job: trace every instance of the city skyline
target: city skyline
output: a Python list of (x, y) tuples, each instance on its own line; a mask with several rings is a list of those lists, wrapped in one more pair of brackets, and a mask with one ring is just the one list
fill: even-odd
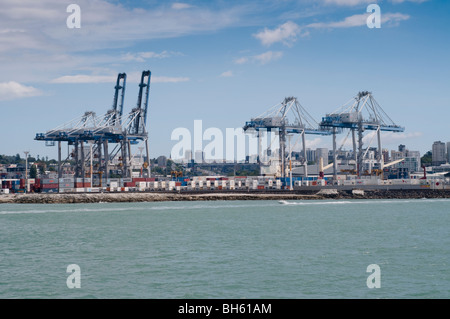
[[(195, 120), (203, 119), (205, 128), (214, 127), (221, 129), (242, 127), (247, 120), (258, 115), (287, 96), (295, 96), (317, 121), (346, 102), (360, 91), (369, 90), (393, 120), (406, 128), (404, 133), (384, 133), (382, 147), (393, 149), (399, 144), (406, 144), (424, 154), (431, 149), (433, 142), (446, 139), (446, 120), (449, 114), (450, 98), (445, 94), (448, 84), (450, 45), (445, 39), (450, 30), (446, 15), (450, 8), (448, 1), (342, 1), (334, 0), (312, 1), (279, 1), (211, 2), (189, 1), (160, 4), (154, 1), (95, 1), (76, 1), (81, 9), (81, 28), (70, 29), (66, 24), (68, 1), (49, 1), (37, 3), (33, 1), (3, 2), (0, 23), (0, 65), (4, 71), (0, 76), (0, 107), (4, 136), (0, 141), (0, 153), (8, 155), (30, 151), (30, 155), (56, 157), (56, 148), (46, 148), (43, 142), (34, 141), (35, 134), (47, 131), (91, 110), (100, 115), (106, 113), (112, 103), (115, 78), (119, 72), (127, 72), (128, 78), (124, 112), (130, 112), (137, 98), (139, 72), (146, 68), (153, 71), (148, 119), (150, 157), (168, 156), (176, 142), (171, 140), (173, 130), (180, 127), (192, 129)], [(381, 8), (381, 29), (371, 29), (366, 26), (367, 6), (377, 2)], [(307, 145), (312, 148), (331, 148), (331, 137), (307, 137)]]

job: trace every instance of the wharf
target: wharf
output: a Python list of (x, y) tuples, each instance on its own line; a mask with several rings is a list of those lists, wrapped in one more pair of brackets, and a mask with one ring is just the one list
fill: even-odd
[(368, 190), (361, 191), (347, 190), (336, 190), (332, 192), (304, 191), (299, 190), (276, 192), (265, 191), (253, 192), (165, 192), (139, 192), (117, 193), (86, 193), (68, 194), (64, 193), (50, 194), (33, 193), (25, 194), (8, 194), (0, 195), (0, 204), (14, 203), (31, 204), (40, 204), (57, 203), (61, 204), (84, 203), (139, 202), (187, 201), (250, 200), (313, 200), (336, 199), (411, 199), (434, 198), (450, 198), (450, 190), (414, 189)]

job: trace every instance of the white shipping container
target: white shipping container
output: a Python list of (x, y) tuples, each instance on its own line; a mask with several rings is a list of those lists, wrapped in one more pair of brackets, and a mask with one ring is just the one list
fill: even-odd
[(199, 180), (199, 187), (202, 188), (203, 186), (203, 180)]
[(110, 182), (110, 187), (113, 188), (117, 188), (118, 186), (118, 182)]
[(59, 193), (71, 193), (75, 191), (75, 189), (73, 188), (59, 188)]

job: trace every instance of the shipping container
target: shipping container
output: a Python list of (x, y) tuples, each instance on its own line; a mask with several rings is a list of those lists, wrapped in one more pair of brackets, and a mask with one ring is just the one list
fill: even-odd
[(43, 188), (42, 191), (44, 193), (58, 193), (58, 188)]
[(75, 189), (73, 188), (59, 188), (59, 193), (71, 193), (75, 192)]
[(57, 185), (58, 181), (57, 179), (42, 179), (42, 184), (54, 184), (56, 183)]
[(51, 184), (43, 184), (40, 186), (44, 189), (49, 189), (56, 188), (56, 190), (59, 186), (59, 184), (58, 183), (55, 183)]

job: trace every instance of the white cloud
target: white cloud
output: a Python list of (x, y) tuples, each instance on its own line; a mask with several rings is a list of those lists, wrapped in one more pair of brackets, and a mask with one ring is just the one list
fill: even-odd
[(254, 62), (262, 64), (266, 64), (272, 61), (278, 60), (279, 59), (283, 56), (283, 52), (279, 51), (268, 51), (261, 54), (247, 57), (242, 57), (234, 60), (234, 63), (239, 64), (243, 64), (249, 62)]
[(184, 3), (173, 3), (171, 7), (172, 7), (172, 9), (178, 10), (187, 9), (192, 7), (192, 5)]
[[(322, 1), (326, 4), (342, 6), (353, 6), (370, 4), (380, 2), (382, 1), (372, 0), (324, 0)], [(407, 2), (422, 3), (430, 0), (388, 0), (391, 2), (395, 4), (403, 3)]]
[(190, 78), (188, 77), (176, 77), (158, 76), (154, 76), (156, 77), (152, 77), (152, 82), (155, 83), (173, 83), (186, 82), (190, 80)]
[[(238, 4), (228, 5), (219, 8), (211, 5), (191, 6), (187, 11), (187, 5), (181, 0), (168, 4), (158, 1), (152, 1), (145, 6), (135, 7), (140, 4), (124, 5), (117, 1), (97, 0), (76, 0), (81, 9), (81, 29), (67, 29), (66, 20), (70, 14), (65, 11), (71, 2), (67, 0), (20, 0), (0, 0), (0, 70), (0, 82), (13, 80), (19, 82), (42, 81), (47, 82), (65, 75), (86, 74), (114, 74), (116, 68), (125, 62), (141, 62), (151, 59), (171, 57), (179, 53), (168, 51), (154, 51), (150, 49), (146, 52), (133, 51), (132, 46), (141, 41), (181, 37), (188, 35), (207, 33), (232, 27), (251, 24), (254, 6)], [(95, 79), (82, 78), (74, 79), (62, 78), (58, 81), (102, 81), (102, 77)], [(95, 68), (108, 66), (111, 72), (92, 72)], [(126, 54), (116, 56), (119, 49)]]
[[(414, 132), (382, 132), (381, 141), (382, 139), (382, 145), (394, 145), (400, 143), (404, 143), (409, 140), (413, 140), (423, 136), (423, 133), (418, 131)], [(365, 145), (365, 147), (376, 147), (377, 143), (376, 131), (369, 131), (363, 138), (363, 142)], [(344, 146), (351, 148), (352, 146), (350, 139), (349, 138)]]
[(262, 31), (253, 35), (262, 42), (262, 44), (268, 46), (278, 42), (280, 42), (290, 47), (294, 41), (295, 42), (297, 37), (301, 30), (301, 29), (295, 22), (289, 21), (272, 30), (266, 28)]
[[(319, 147), (323, 147), (323, 145), (324, 143), (322, 138), (316, 137), (318, 138), (310, 139), (306, 139), (305, 142), (305, 147), (308, 148), (315, 149)], [(298, 150), (303, 150), (299, 148), (302, 146), (298, 145)]]
[(179, 10), (187, 8), (188, 4), (180, 3), (175, 3), (170, 7), (160, 4), (147, 8), (130, 8), (103, 0), (92, 1), (88, 0), (79, 0), (75, 2), (81, 7), (81, 29), (69, 29), (66, 25), (66, 20), (69, 15), (66, 11), (66, 7), (71, 2), (56, 0), (46, 0), (42, 1), (26, 0), (20, 1), (2, 0), (2, 9), (0, 13), (0, 30), (20, 30), (21, 36), (16, 40), (7, 33), (0, 33), (0, 49), (10, 52), (20, 49), (37, 49), (47, 52), (56, 49), (67, 52), (89, 51), (95, 49), (126, 47), (135, 41), (153, 39), (167, 38), (218, 30), (236, 25), (250, 9), (244, 6), (234, 6), (223, 9), (214, 9), (192, 6), (191, 10)]
[(375, 1), (373, 0), (324, 0), (325, 4), (330, 4), (342, 6), (354, 6), (362, 4), (367, 4), (376, 2), (376, 0)]
[[(334, 22), (320, 23), (313, 23), (306, 26), (309, 28), (345, 28), (354, 27), (367, 26), (367, 19), (371, 13), (366, 14), (359, 14), (347, 17), (343, 20)], [(381, 20), (382, 26), (386, 23), (390, 25), (397, 25), (400, 21), (404, 21), (409, 19), (411, 16), (399, 13), (386, 13), (381, 15)]]
[(409, 2), (422, 3), (430, 0), (391, 0), (392, 2), (396, 4), (400, 3)]
[(126, 53), (123, 57), (122, 55), (122, 60), (126, 61), (145, 62), (147, 59), (156, 58), (160, 59), (167, 58), (178, 55), (182, 55), (181, 53), (177, 52), (173, 52), (163, 51), (159, 53), (148, 51), (149, 52), (128, 53)]
[[(63, 84), (67, 84), (96, 83), (114, 83), (118, 77), (115, 75), (67, 75), (52, 80), (51, 83)], [(152, 75), (151, 79), (151, 83), (172, 83), (185, 82), (191, 80), (187, 77), (179, 77), (157, 76)], [(141, 74), (135, 72), (127, 75), (127, 82), (139, 83)]]
[(226, 71), (221, 74), (220, 77), (231, 77), (233, 76), (233, 72), (230, 70), (228, 71)]
[(8, 82), (4, 82), (0, 83), (0, 100), (9, 100), (29, 97), (38, 96), (44, 94), (39, 90), (31, 86), (26, 86), (14, 81), (10, 81)]
[(262, 64), (265, 64), (274, 60), (277, 60), (282, 57), (283, 53), (279, 51), (273, 52), (274, 51), (269, 51), (258, 55), (257, 55), (253, 57), (254, 59)]
[(51, 80), (51, 83), (67, 84), (68, 83), (109, 83), (109, 82), (113, 83), (115, 80), (115, 76), (110, 76), (90, 75), (65, 75), (67, 76), (62, 76), (58, 78)]
[(240, 57), (242, 58), (238, 58), (234, 60), (234, 63), (237, 64), (244, 64), (248, 62), (249, 60), (249, 58), (245, 57)]

